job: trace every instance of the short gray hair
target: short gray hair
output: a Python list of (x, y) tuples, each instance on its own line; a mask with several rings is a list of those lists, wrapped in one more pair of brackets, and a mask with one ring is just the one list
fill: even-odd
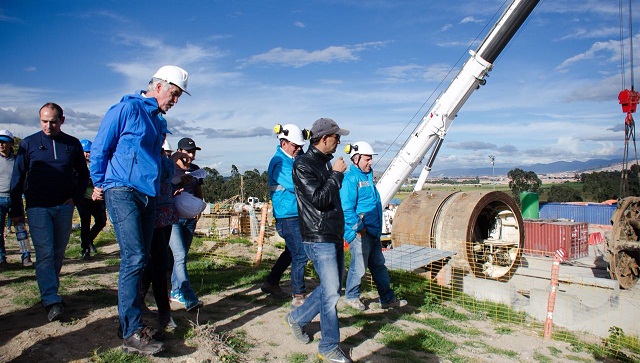
[(152, 78), (150, 82), (149, 83), (147, 91), (152, 91), (155, 89), (155, 85), (159, 83), (162, 84), (162, 89), (165, 90), (170, 86), (170, 83), (158, 78)]

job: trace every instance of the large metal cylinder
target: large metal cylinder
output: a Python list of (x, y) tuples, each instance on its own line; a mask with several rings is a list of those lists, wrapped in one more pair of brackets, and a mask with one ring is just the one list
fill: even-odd
[(611, 221), (613, 226), (611, 236), (607, 241), (608, 249), (605, 258), (609, 264), (608, 268), (611, 278), (619, 281), (620, 288), (629, 289), (633, 288), (640, 278), (640, 197), (626, 197), (618, 202), (617, 208), (612, 215)]
[(472, 272), (477, 276), (498, 279), (509, 278), (519, 264), (524, 241), (524, 225), (521, 213), (513, 198), (504, 192), (439, 192), (422, 191), (413, 193), (402, 202), (395, 213), (391, 237), (393, 246), (398, 247), (405, 244), (423, 246), (456, 252), (451, 261), (452, 267)]

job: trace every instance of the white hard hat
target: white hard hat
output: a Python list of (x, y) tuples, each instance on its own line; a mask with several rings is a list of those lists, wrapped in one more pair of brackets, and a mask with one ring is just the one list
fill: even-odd
[(196, 217), (206, 208), (206, 203), (202, 200), (198, 198), (187, 192), (184, 192), (174, 197), (174, 204), (179, 214), (180, 218), (191, 219)]
[(168, 140), (166, 139), (165, 139), (162, 146), (163, 151), (173, 151), (173, 150)]
[(278, 139), (284, 139), (289, 141), (297, 145), (302, 146), (305, 144), (305, 138), (303, 137), (303, 133), (301, 129), (297, 126), (293, 124), (287, 124), (280, 126), (279, 124), (274, 127), (274, 130), (277, 134)]
[(358, 154), (365, 155), (377, 155), (369, 143), (362, 141), (357, 142), (352, 144), (348, 144), (345, 148), (345, 152), (348, 154), (354, 155)]
[(162, 67), (157, 71), (153, 77), (173, 84), (181, 89), (186, 94), (191, 95), (187, 90), (188, 76), (188, 72), (178, 66), (167, 65)]

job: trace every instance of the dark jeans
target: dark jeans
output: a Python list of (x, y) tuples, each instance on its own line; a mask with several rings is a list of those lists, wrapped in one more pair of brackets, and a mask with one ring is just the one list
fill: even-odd
[[(106, 210), (104, 201), (94, 201), (83, 197), (83, 203), (76, 206), (80, 217), (81, 225), (81, 246), (83, 251), (88, 249), (102, 229), (106, 226)], [(94, 217), (94, 225), (91, 227), (91, 217)]]
[(171, 312), (166, 273), (167, 269), (168, 251), (169, 238), (172, 230), (172, 225), (167, 226), (154, 229), (150, 253), (150, 260), (144, 271), (141, 290), (143, 300), (146, 295), (151, 284), (153, 285), (153, 292), (157, 307), (160, 319), (169, 319)]
[(285, 239), (285, 249), (278, 258), (266, 280), (270, 285), (278, 285), (284, 272), (291, 264), (291, 285), (293, 294), (302, 294), (306, 293), (306, 287), (304, 279), (304, 270), (308, 260), (302, 241), (302, 237), (300, 231), (298, 217), (279, 219), (276, 220), (276, 229), (279, 235)]

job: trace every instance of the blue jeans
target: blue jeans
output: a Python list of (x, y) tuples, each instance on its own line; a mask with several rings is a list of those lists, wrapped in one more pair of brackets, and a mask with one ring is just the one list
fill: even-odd
[(58, 293), (59, 287), (59, 277), (66, 249), (71, 232), (74, 207), (70, 205), (60, 205), (46, 208), (35, 207), (26, 209), (29, 229), (36, 256), (35, 266), (36, 278), (40, 292), (41, 299), (44, 306), (48, 306), (63, 301)]
[(155, 198), (147, 196), (132, 188), (126, 187), (114, 187), (105, 191), (105, 200), (108, 213), (114, 229), (119, 246), (121, 259), (118, 283), (118, 310), (120, 322), (122, 326), (124, 339), (130, 337), (134, 332), (143, 328), (141, 317), (141, 308), (142, 300), (140, 292), (143, 274), (150, 251), (155, 221)]
[(357, 237), (349, 243), (349, 247), (351, 254), (351, 260), (346, 281), (345, 294), (345, 298), (351, 300), (360, 298), (360, 290), (361, 280), (365, 273), (368, 267), (375, 284), (382, 304), (386, 304), (395, 300), (394, 292), (390, 287), (390, 280), (388, 271), (385, 265), (385, 259), (383, 255), (381, 242), (379, 237), (364, 233), (361, 237)]
[(180, 218), (177, 224), (173, 224), (169, 245), (173, 255), (173, 269), (171, 279), (172, 291), (180, 291), (188, 305), (189, 303), (199, 300), (191, 287), (187, 271), (186, 260), (187, 255), (193, 240), (197, 219), (186, 219)]
[(321, 339), (318, 346), (319, 353), (324, 353), (338, 347), (340, 340), (337, 306), (340, 296), (341, 283), (344, 267), (344, 252), (342, 243), (327, 242), (323, 243), (313, 242), (303, 242), (304, 248), (308, 257), (312, 262), (321, 282), (314, 291), (310, 294), (302, 305), (292, 311), (291, 316), (298, 325), (304, 326), (310, 323), (320, 313)]
[(291, 264), (291, 285), (293, 294), (303, 294), (307, 291), (304, 279), (304, 272), (308, 259), (302, 241), (302, 237), (300, 231), (299, 222), (297, 217), (291, 217), (293, 218), (276, 219), (276, 229), (280, 237), (284, 238), (286, 246), (285, 249), (271, 269), (271, 273), (267, 276), (266, 281), (273, 285), (277, 285), (287, 267)]

